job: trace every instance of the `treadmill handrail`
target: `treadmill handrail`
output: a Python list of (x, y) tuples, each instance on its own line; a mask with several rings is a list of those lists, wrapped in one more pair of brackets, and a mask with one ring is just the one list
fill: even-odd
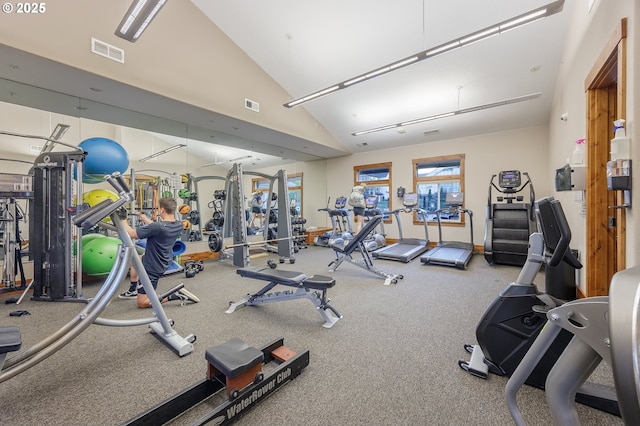
[[(465, 213), (469, 216), (470, 222), (470, 242), (473, 249), (474, 244), (473, 233), (473, 213), (470, 209), (462, 208), (458, 208), (459, 212)], [(439, 245), (443, 243), (442, 237), (440, 213), (444, 211), (451, 210), (448, 208), (442, 208), (435, 211), (435, 213), (438, 225), (439, 237), (438, 243)]]

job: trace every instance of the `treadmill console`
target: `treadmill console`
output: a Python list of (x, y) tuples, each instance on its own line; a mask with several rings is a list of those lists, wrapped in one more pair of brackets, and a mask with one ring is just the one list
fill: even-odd
[(418, 194), (413, 192), (411, 193), (406, 192), (404, 195), (403, 200), (403, 206), (407, 208), (412, 208), (417, 206), (418, 202)]
[(464, 194), (461, 192), (447, 192), (445, 196), (445, 202), (448, 206), (455, 207), (461, 207), (464, 203)]
[(335, 209), (341, 209), (345, 208), (347, 199), (346, 198), (345, 196), (341, 196), (337, 198), (335, 202)]
[(521, 172), (518, 170), (510, 170), (508, 171), (500, 171), (498, 177), (498, 185), (503, 188), (518, 188), (521, 184)]

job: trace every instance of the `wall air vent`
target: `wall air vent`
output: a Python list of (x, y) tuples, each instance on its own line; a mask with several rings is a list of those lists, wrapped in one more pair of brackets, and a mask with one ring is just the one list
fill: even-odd
[(259, 103), (256, 102), (245, 98), (245, 108), (252, 110), (256, 112), (259, 112)]
[(92, 37), (91, 40), (91, 52), (121, 63), (124, 63), (124, 50), (108, 44)]

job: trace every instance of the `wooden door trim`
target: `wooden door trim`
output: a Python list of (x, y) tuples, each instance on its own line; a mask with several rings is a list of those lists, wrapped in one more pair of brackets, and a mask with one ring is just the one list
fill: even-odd
[[(617, 118), (626, 118), (626, 46), (627, 22), (626, 18), (621, 20), (620, 26), (615, 29), (585, 80), (585, 89), (587, 93), (587, 175), (588, 183), (586, 193), (587, 204), (586, 255), (586, 297), (607, 295), (611, 277), (616, 272), (625, 268), (626, 244), (626, 213), (624, 209), (610, 209), (609, 206), (616, 205), (621, 201), (619, 191), (613, 192), (607, 190), (606, 163), (609, 159), (609, 140), (612, 135), (612, 121)], [(617, 226), (612, 230), (608, 227), (610, 215), (616, 218)]]

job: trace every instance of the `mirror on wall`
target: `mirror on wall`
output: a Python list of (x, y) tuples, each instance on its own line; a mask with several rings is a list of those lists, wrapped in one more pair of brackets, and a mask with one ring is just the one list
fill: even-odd
[[(128, 158), (127, 176), (134, 171), (137, 178), (137, 200), (141, 208), (147, 208), (142, 190), (154, 186), (165, 189), (170, 189), (171, 176), (179, 176), (178, 181), (185, 187), (185, 176), (224, 176), (234, 163), (241, 163), (246, 171), (272, 166), (285, 167), (296, 160), (265, 154), (235, 146), (238, 141), (236, 137), (179, 122), (158, 117), (7, 80), (0, 79), (0, 132), (0, 160), (3, 173), (27, 174), (46, 141), (42, 139), (13, 136), (7, 133), (33, 136), (43, 138), (49, 137), (59, 123), (69, 127), (60, 139), (63, 143), (74, 146), (89, 138), (105, 138), (113, 140), (123, 147)], [(197, 188), (203, 195), (199, 202), (201, 221), (207, 221), (213, 213), (213, 195), (216, 190), (224, 188), (224, 181), (207, 179), (199, 182)], [(85, 183), (82, 191), (86, 193), (95, 189), (110, 189), (104, 182)], [(20, 232), (27, 233), (29, 228), (26, 224)], [(23, 235), (24, 240), (28, 240), (28, 235)], [(56, 150), (66, 149), (57, 146)]]

